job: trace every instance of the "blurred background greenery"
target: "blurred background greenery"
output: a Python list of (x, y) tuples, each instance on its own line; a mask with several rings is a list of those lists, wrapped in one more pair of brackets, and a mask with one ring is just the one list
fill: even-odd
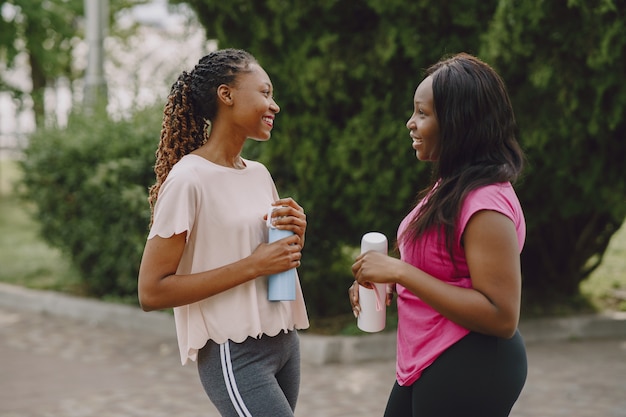
[[(33, 209), (32, 204), (19, 199), (13, 189), (19, 182), (21, 171), (16, 161), (8, 159), (0, 160), (0, 250), (0, 282), (36, 289), (58, 291), (80, 296), (89, 296), (89, 292), (85, 291), (80, 275), (68, 257), (41, 237), (41, 227), (32, 217)], [(580, 296), (589, 302), (591, 309), (585, 311), (626, 311), (626, 240), (626, 227), (622, 226), (612, 238), (601, 265), (585, 280), (581, 283)], [(317, 328), (312, 330), (323, 333), (357, 333), (351, 313), (327, 318), (317, 317)], [(130, 296), (123, 298), (105, 294), (102, 298), (113, 302), (136, 303), (134, 297)], [(580, 313), (577, 308), (563, 308), (559, 314)], [(541, 316), (542, 310), (537, 312), (523, 311), (526, 317)], [(390, 311), (388, 329), (393, 329), (395, 314)]]
[[(524, 316), (565, 314), (625, 308), (626, 196), (626, 83), (626, 17), (623, 1), (460, 0), (455, 2), (380, 0), (259, 1), (176, 0), (174, 5), (160, 2), (166, 16), (156, 24), (149, 17), (143, 1), (111, 0), (106, 15), (109, 29), (103, 46), (107, 90), (98, 106), (85, 106), (86, 44), (83, 0), (45, 0), (42, 7), (33, 7), (33, 0), (5, 0), (1, 5), (0, 48), (0, 93), (10, 96), (13, 103), (32, 112), (34, 126), (20, 137), (1, 163), (0, 281), (136, 304), (136, 276), (149, 214), (146, 200), (160, 128), (161, 108), (174, 76), (215, 46), (250, 50), (271, 75), (281, 109), (271, 142), (247, 144), (244, 155), (266, 163), (282, 195), (295, 197), (306, 209), (309, 223), (305, 258), (300, 273), (314, 328), (342, 331), (351, 320), (346, 295), (351, 279), (349, 268), (363, 234), (373, 230), (384, 232), (393, 242), (397, 226), (428, 179), (428, 165), (416, 162), (404, 124), (412, 109), (412, 95), (425, 67), (447, 54), (464, 51), (478, 55), (499, 70), (509, 88), (518, 120), (520, 141), (529, 158), (525, 176), (517, 186), (529, 230), (522, 260), (524, 279)], [(58, 85), (65, 85), (70, 98), (67, 112), (59, 115)], [(18, 115), (0, 114), (0, 139), (11, 135), (2, 131), (2, 122)], [(30, 82), (16, 82), (25, 67), (30, 69)], [(167, 49), (175, 37), (179, 46)]]

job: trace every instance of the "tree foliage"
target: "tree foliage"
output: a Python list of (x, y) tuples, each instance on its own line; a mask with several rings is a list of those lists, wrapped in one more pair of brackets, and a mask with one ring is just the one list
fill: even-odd
[(14, 68), (19, 54), (25, 54), (30, 73), (31, 87), (27, 92), (0, 76), (0, 84), (3, 88), (14, 92), (18, 98), (29, 94), (33, 102), (33, 107), (37, 122), (42, 122), (45, 113), (44, 102), (44, 92), (46, 87), (57, 78), (61, 76), (71, 76), (73, 72), (72, 53), (76, 45), (76, 38), (79, 30), (77, 18), (83, 14), (83, 0), (54, 1), (44, 0), (5, 0), (2, 5), (2, 19), (0, 19), (0, 57), (8, 69)]
[(94, 296), (129, 296), (136, 300), (138, 270), (150, 217), (147, 207), (147, 188), (155, 181), (152, 166), (159, 135), (161, 112), (156, 107), (134, 114), (129, 120), (113, 121), (101, 115), (76, 113), (71, 117), (66, 128), (53, 127), (40, 129), (30, 136), (24, 159), (20, 162), (23, 173), (20, 194), (36, 207), (35, 218), (39, 221), (44, 239), (67, 255), (80, 273), (85, 292)]
[(610, 238), (626, 216), (624, 160), (626, 146), (624, 120), (626, 93), (623, 81), (625, 72), (625, 3), (615, 0), (572, 1), (519, 0), (442, 2), (386, 0), (255, 1), (186, 0), (197, 12), (210, 37), (218, 39), (220, 47), (241, 47), (254, 53), (272, 76), (281, 110), (272, 141), (249, 150), (268, 162), (282, 192), (293, 195), (307, 208), (309, 227), (302, 277), (313, 314), (331, 314), (341, 309), (341, 301), (350, 278), (345, 265), (336, 265), (346, 245), (357, 246), (361, 234), (370, 230), (383, 231), (393, 241), (399, 219), (407, 212), (417, 191), (424, 186), (428, 171), (412, 154), (404, 124), (410, 113), (412, 93), (421, 76), (421, 70), (446, 54), (464, 51), (478, 55), (496, 67), (509, 86), (518, 118), (520, 139), (530, 158), (526, 176), (518, 188), (528, 221), (528, 240), (522, 258), (526, 298), (555, 300), (555, 295), (576, 296), (579, 284), (599, 263)]
[(449, 5), (436, 6), (426, 0), (410, 2), (395, 0), (245, 1), (218, 2), (207, 0), (186, 1), (195, 9), (210, 38), (217, 38), (221, 47), (245, 48), (255, 54), (272, 78), (278, 103), (281, 107), (271, 142), (249, 146), (269, 165), (281, 194), (294, 196), (306, 209), (308, 222), (307, 243), (301, 274), (309, 308), (314, 317), (346, 312), (346, 291), (351, 282), (350, 267), (352, 256), (345, 257), (345, 247), (358, 247), (362, 234), (374, 230), (386, 233), (393, 248), (398, 222), (409, 210), (419, 189), (424, 186), (429, 174), (427, 165), (417, 163), (405, 123), (412, 111), (413, 93), (425, 67), (445, 54), (462, 50), (478, 52), (480, 29), (495, 11), (495, 1), (478, 2), (462, 1)]
[[(519, 136), (530, 160), (525, 178), (517, 187), (527, 218), (528, 236), (522, 259), (525, 298), (532, 303), (541, 300), (550, 303), (578, 294), (578, 285), (599, 264), (610, 238), (626, 216), (625, 126), (626, 20), (623, 1), (611, 0), (576, 1), (510, 0), (440, 2), (387, 0), (233, 0), (229, 2), (189, 0), (207, 31), (208, 37), (218, 39), (220, 47), (237, 47), (252, 51), (271, 76), (280, 110), (272, 140), (266, 143), (247, 143), (245, 153), (268, 164), (282, 196), (293, 196), (305, 207), (309, 226), (301, 275), (310, 313), (316, 319), (349, 311), (345, 292), (351, 281), (350, 266), (363, 233), (374, 230), (386, 233), (393, 247), (397, 225), (429, 178), (428, 164), (417, 163), (405, 125), (412, 111), (412, 96), (424, 68), (444, 55), (462, 51), (473, 53), (495, 66), (509, 86), (519, 124)], [(70, 254), (93, 294), (133, 294), (147, 224), (146, 188), (151, 182), (160, 112), (152, 110), (129, 121), (72, 118), (67, 129), (48, 129), (34, 134), (23, 162), (25, 194), (36, 205), (46, 239)], [(17, 46), (4, 14), (0, 31), (0, 57), (11, 64), (19, 50)]]
[[(0, 90), (11, 91), (17, 99), (23, 100), (26, 96), (32, 99), (36, 124), (41, 126), (48, 111), (45, 107), (44, 94), (47, 87), (54, 86), (54, 82), (62, 76), (72, 81), (82, 76), (82, 69), (76, 67), (75, 50), (84, 39), (84, 0), (3, 0), (0, 4), (0, 65), (4, 70), (0, 75)], [(25, 89), (6, 78), (7, 70), (22, 68), (22, 63), (17, 60), (20, 55), (25, 59), (30, 80), (30, 88)], [(111, 16), (119, 10), (144, 2), (146, 0), (110, 0)]]
[(524, 278), (529, 297), (555, 300), (559, 295), (572, 296), (578, 293), (578, 286), (599, 264), (611, 237), (623, 222), (626, 215), (626, 174), (624, 162), (626, 158), (626, 87), (623, 82), (626, 71), (626, 6), (623, 1), (603, 0), (583, 1), (579, 0), (555, 1), (526, 0), (521, 2), (501, 1), (483, 45), (484, 56), (499, 67), (501, 74), (507, 79), (521, 130), (520, 134), (529, 158), (529, 173), (520, 191), (528, 221), (528, 244), (523, 254)]

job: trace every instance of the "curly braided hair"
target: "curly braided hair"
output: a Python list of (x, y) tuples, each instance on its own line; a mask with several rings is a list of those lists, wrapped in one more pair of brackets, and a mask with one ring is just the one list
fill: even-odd
[(154, 209), (160, 188), (174, 165), (185, 155), (197, 149), (205, 143), (208, 138), (208, 128), (217, 113), (217, 89), (221, 84), (232, 85), (236, 82), (237, 75), (248, 70), (250, 65), (257, 63), (256, 59), (246, 51), (235, 49), (221, 49), (213, 52), (201, 58), (191, 72), (183, 71), (172, 86), (164, 109), (162, 126), (159, 145), (156, 154), (156, 162), (154, 168), (156, 176), (156, 183), (149, 188), (149, 201), (151, 209), (151, 224), (153, 219)]

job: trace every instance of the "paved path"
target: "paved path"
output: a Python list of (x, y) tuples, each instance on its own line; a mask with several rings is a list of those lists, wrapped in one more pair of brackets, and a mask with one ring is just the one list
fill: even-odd
[[(179, 362), (175, 339), (151, 332), (126, 329), (108, 324), (100, 324), (32, 311), (0, 307), (0, 417), (218, 417), (216, 412), (202, 390), (193, 365), (182, 367)], [(571, 341), (532, 342), (528, 344), (529, 376), (524, 390), (512, 413), (512, 417), (626, 417), (626, 338)], [(388, 359), (366, 363), (313, 365), (304, 362), (301, 392), (296, 417), (381, 417), (388, 392), (394, 379), (394, 363)]]

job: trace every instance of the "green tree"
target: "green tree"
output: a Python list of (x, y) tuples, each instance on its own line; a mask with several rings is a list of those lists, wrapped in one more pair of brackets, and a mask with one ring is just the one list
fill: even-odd
[(40, 223), (43, 238), (66, 255), (80, 273), (84, 292), (89, 295), (101, 297), (108, 296), (127, 297), (136, 301), (137, 276), (150, 217), (147, 207), (148, 187), (155, 181), (152, 167), (160, 130), (161, 106), (130, 114), (128, 120), (114, 121), (95, 113), (73, 113), (66, 128), (48, 127), (39, 129), (30, 136), (24, 159), (20, 161), (23, 174), (20, 188), (22, 197), (33, 203), (35, 209), (34, 216)]
[[(18, 64), (17, 58), (23, 54), (26, 58), (32, 86), (26, 92), (6, 79), (5, 70), (0, 75), (0, 90), (11, 91), (20, 101), (28, 96), (32, 99), (36, 125), (41, 126), (47, 113), (44, 98), (45, 89), (50, 86), (60, 77), (67, 77), (71, 82), (83, 76), (82, 70), (76, 67), (74, 51), (83, 39), (83, 9), (84, 0), (3, 0), (0, 4), (0, 62), (5, 69), (15, 69)], [(144, 3), (146, 0), (111, 0), (111, 18), (118, 11), (136, 4)]]
[(579, 284), (600, 264), (609, 240), (626, 218), (626, 174), (624, 162), (626, 158), (626, 87), (623, 82), (626, 71), (626, 8), (623, 1), (607, 0), (583, 0), (557, 1), (525, 0), (513, 2), (503, 0), (485, 37), (483, 55), (498, 68), (508, 83), (520, 127), (520, 136), (528, 154), (529, 166), (527, 177), (519, 191), (527, 214), (528, 229), (527, 245), (522, 256), (525, 289), (529, 299), (555, 301), (573, 299), (579, 292)]
[(408, 210), (417, 191), (425, 185), (428, 165), (416, 163), (403, 123), (410, 114), (412, 94), (424, 68), (444, 55), (461, 51), (477, 54), (497, 68), (509, 86), (519, 121), (521, 141), (529, 156), (528, 172), (518, 188), (528, 221), (528, 239), (522, 258), (526, 301), (535, 304), (541, 302), (556, 303), (578, 296), (579, 284), (600, 262), (610, 238), (626, 217), (624, 158), (625, 55), (624, 3), (616, 0), (571, 1), (512, 0), (439, 2), (387, 0), (253, 1), (186, 0), (197, 13), (209, 36), (218, 39), (220, 47), (241, 47), (254, 53), (272, 76), (283, 113), (278, 116), (273, 140), (247, 149), (269, 164), (282, 193), (293, 195), (308, 209), (309, 230), (302, 273), (307, 299), (314, 315), (329, 315), (345, 310), (345, 290), (351, 279), (344, 248), (357, 246), (362, 233), (372, 230), (384, 231), (393, 243), (398, 221)]
[(77, 18), (82, 15), (83, 0), (54, 1), (48, 0), (5, 0), (1, 7), (2, 13), (0, 21), (0, 60), (4, 61), (5, 66), (10, 69), (16, 65), (16, 59), (21, 53), (26, 55), (30, 73), (31, 87), (30, 91), (23, 91), (0, 75), (0, 85), (4, 89), (14, 92), (19, 99), (28, 94), (32, 99), (36, 123), (41, 124), (45, 116), (44, 93), (47, 86), (60, 76), (68, 76), (71, 80), (73, 75), (72, 54), (75, 47), (79, 30)]
[(495, 1), (461, 1), (436, 5), (429, 1), (371, 0), (267, 1), (245, 0), (227, 1), (189, 0), (210, 38), (217, 38), (220, 47), (240, 47), (254, 53), (272, 78), (281, 112), (271, 142), (251, 145), (247, 149), (269, 164), (281, 194), (294, 196), (306, 209), (308, 222), (307, 244), (301, 274), (309, 308), (313, 316), (327, 316), (348, 312), (346, 295), (351, 279), (350, 269), (351, 257), (344, 253), (347, 246), (358, 247), (361, 235), (373, 230), (384, 232), (393, 245), (399, 220), (409, 209), (419, 189), (424, 186), (428, 175), (427, 165), (416, 162), (405, 123), (412, 111), (413, 92), (422, 75), (422, 69), (445, 54), (460, 51), (477, 52), (479, 45), (479, 36), (495, 10)]

